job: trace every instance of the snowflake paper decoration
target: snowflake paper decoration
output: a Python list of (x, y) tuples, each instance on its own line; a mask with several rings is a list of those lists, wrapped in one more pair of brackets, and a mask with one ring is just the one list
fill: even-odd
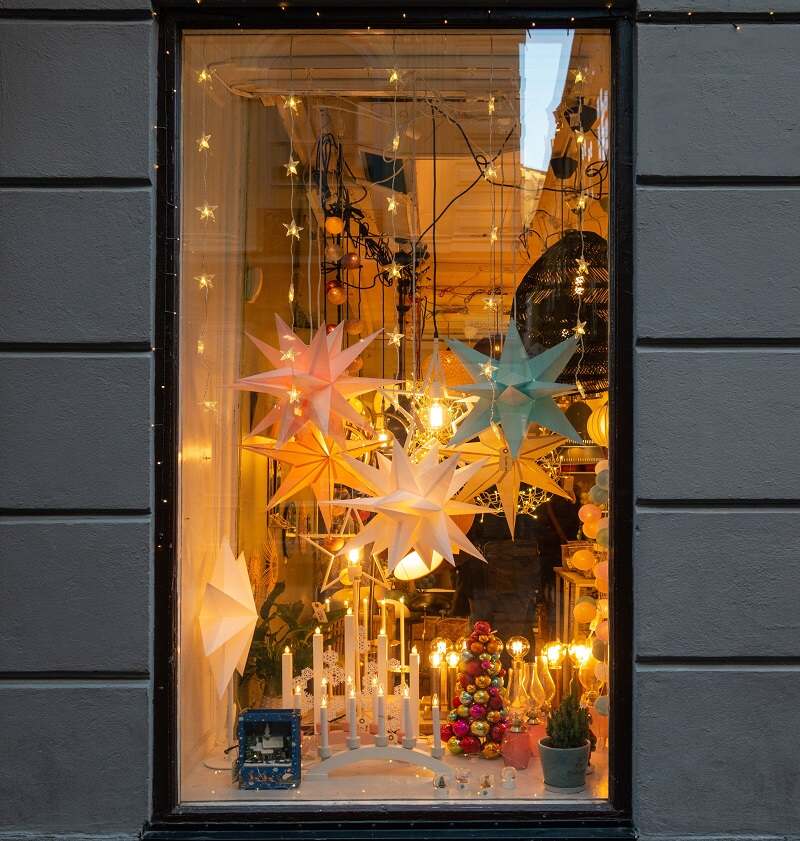
[[(281, 445), (312, 421), (323, 433), (343, 440), (343, 425), (346, 420), (360, 428), (368, 427), (368, 423), (347, 401), (352, 398), (389, 384), (391, 380), (347, 376), (347, 369), (381, 331), (377, 331), (347, 348), (342, 348), (344, 324), (340, 323), (328, 334), (324, 326), (317, 331), (307, 346), (277, 315), (278, 349), (250, 335), (251, 340), (275, 369), (239, 379), (235, 384), (236, 389), (270, 394), (276, 398), (277, 404), (253, 430), (253, 435), (277, 423), (277, 441)], [(294, 359), (282, 358), (291, 349)]]
[(323, 653), (323, 665), (329, 668), (335, 666), (338, 661), (338, 653), (335, 649), (328, 647)]
[(580, 437), (552, 398), (574, 391), (574, 386), (555, 382), (571, 358), (577, 345), (577, 337), (572, 336), (534, 357), (528, 357), (516, 326), (512, 321), (499, 359), (494, 359), (453, 338), (447, 340), (452, 349), (459, 357), (474, 380), (472, 384), (454, 385), (453, 389), (479, 398), (477, 404), (453, 437), (451, 445), (468, 441), (496, 421), (501, 425), (512, 456), (516, 457), (531, 423), (537, 423), (549, 430), (580, 443)]

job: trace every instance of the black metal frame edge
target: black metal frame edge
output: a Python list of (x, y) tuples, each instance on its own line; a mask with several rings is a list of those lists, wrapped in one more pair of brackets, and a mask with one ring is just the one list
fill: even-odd
[(577, 810), (531, 808), (530, 804), (508, 811), (493, 810), (487, 814), (454, 806), (425, 811), (415, 804), (383, 805), (368, 813), (363, 808), (302, 806), (295, 811), (275, 810), (268, 814), (226, 807), (181, 807), (178, 802), (176, 644), (176, 543), (178, 347), (178, 220), (176, 194), (179, 182), (179, 98), (180, 36), (184, 30), (200, 28), (327, 28), (333, 25), (308, 10), (253, 9), (222, 14), (213, 9), (162, 9), (158, 12), (157, 247), (154, 452), (156, 460), (154, 534), (155, 560), (155, 643), (154, 648), (152, 817), (142, 831), (146, 841), (207, 838), (310, 839), (351, 839), (357, 833), (371, 839), (447, 839), (490, 831), (496, 838), (632, 838), (631, 792), (632, 778), (632, 591), (631, 568), (633, 497), (631, 461), (633, 323), (632, 319), (633, 105), (633, 26), (630, 17), (613, 9), (600, 16), (596, 9), (545, 14), (534, 8), (501, 10), (487, 18), (486, 10), (465, 9), (455, 3), (414, 11), (413, 20), (396, 20), (397, 9), (337, 9), (336, 28), (361, 25), (381, 26), (438, 27), (445, 12), (452, 28), (527, 25), (533, 20), (546, 27), (603, 27), (611, 31), (613, 76), (612, 163), (611, 257), (613, 318), (611, 392), (613, 417), (612, 465), (620, 491), (612, 498), (614, 525), (613, 641), (618, 654), (611, 666), (615, 697), (611, 721), (614, 742), (610, 762), (610, 799), (608, 804), (578, 805)]

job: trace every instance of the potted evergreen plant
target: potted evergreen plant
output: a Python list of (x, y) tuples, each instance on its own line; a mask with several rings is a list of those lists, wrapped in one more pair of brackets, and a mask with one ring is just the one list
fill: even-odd
[(547, 736), (539, 740), (540, 756), (546, 786), (563, 790), (580, 791), (585, 787), (585, 779), (591, 747), (590, 720), (588, 711), (580, 706), (578, 688), (573, 685), (569, 694), (563, 698), (559, 707), (547, 717)]

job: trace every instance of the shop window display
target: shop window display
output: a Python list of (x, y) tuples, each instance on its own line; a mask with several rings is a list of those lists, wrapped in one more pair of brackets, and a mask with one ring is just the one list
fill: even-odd
[(179, 632), (179, 745), (181, 801), (253, 805), (337, 801), (578, 801), (607, 799), (610, 689), (608, 396), (610, 41), (602, 30), (196, 32), (183, 38), (181, 109)]

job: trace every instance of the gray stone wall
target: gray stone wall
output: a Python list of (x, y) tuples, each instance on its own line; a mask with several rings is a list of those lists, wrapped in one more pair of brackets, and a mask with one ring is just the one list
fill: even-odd
[[(800, 25), (780, 13), (800, 13), (800, 0), (650, 1), (639, 10), (637, 49), (635, 244), (636, 515), (634, 557), (635, 589), (634, 810), (642, 836), (800, 836), (798, 548), (798, 353), (800, 349), (800, 277), (795, 216), (800, 202)], [(0, 256), (0, 441), (0, 539), (3, 633), (0, 637), (0, 834), (41, 838), (60, 834), (135, 835), (149, 815), (152, 618), (152, 310), (154, 275), (154, 23), (145, 0), (0, 0), (0, 208), (4, 220)], [(772, 23), (741, 19), (739, 31), (723, 15), (771, 10), (779, 13)], [(681, 12), (678, 24), (658, 16)]]

